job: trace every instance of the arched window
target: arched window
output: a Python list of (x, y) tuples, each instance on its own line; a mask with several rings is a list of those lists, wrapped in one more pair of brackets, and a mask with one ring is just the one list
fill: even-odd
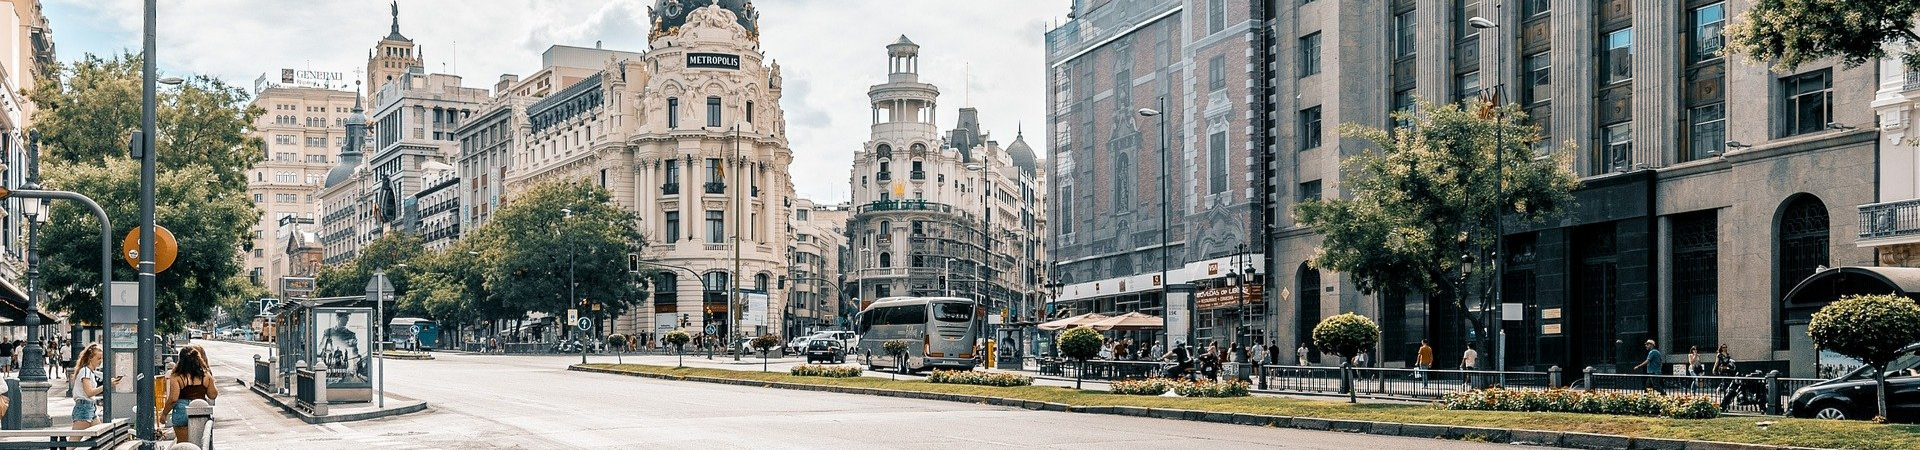
[(1296, 328), (1296, 345), (1304, 345), (1309, 346), (1308, 361), (1318, 363), (1321, 350), (1310, 346), (1312, 330), (1321, 320), (1321, 303), (1320, 298), (1321, 288), (1320, 271), (1311, 267), (1308, 263), (1302, 262), (1297, 272), (1297, 283), (1298, 311), (1295, 315), (1298, 321)]
[(754, 289), (764, 292), (768, 291), (769, 283), (769, 275), (765, 273), (755, 274), (754, 283)]
[(914, 156), (918, 157), (924, 155), (926, 150), (926, 146), (921, 143), (915, 143), (910, 146), (910, 153)]
[(726, 272), (714, 271), (706, 273), (703, 288), (709, 292), (724, 292), (730, 289), (728, 274)]
[(654, 313), (672, 313), (677, 312), (677, 278), (673, 272), (657, 272), (653, 278), (654, 296)]
[(885, 159), (891, 159), (891, 149), (890, 145), (882, 143), (876, 147), (876, 158)]
[(882, 268), (891, 268), (891, 262), (890, 253), (886, 252), (879, 253), (879, 266)]
[(1776, 263), (1777, 290), (1774, 303), (1773, 338), (1774, 350), (1788, 350), (1788, 342), (1783, 313), (1783, 298), (1793, 287), (1813, 274), (1818, 267), (1829, 264), (1829, 214), (1823, 202), (1813, 195), (1802, 194), (1789, 199), (1781, 211), (1777, 228), (1778, 244)]

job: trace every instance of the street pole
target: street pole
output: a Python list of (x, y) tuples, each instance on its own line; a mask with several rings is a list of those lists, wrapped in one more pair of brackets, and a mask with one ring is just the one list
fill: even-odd
[[(577, 295), (576, 266), (576, 254), (577, 250), (572, 233), (571, 210), (567, 208), (562, 209), (566, 224), (569, 247), (569, 273), (568, 306), (573, 307), (575, 301), (581, 300)], [(575, 336), (575, 340), (583, 345), (581, 349), (581, 364), (587, 364), (586, 355), (587, 351), (584, 347), (584, 343), (579, 335), (585, 331), (577, 329), (569, 332)], [(589, 314), (583, 301), (578, 307), (582, 310), (580, 317), (585, 317)], [(576, 324), (566, 324), (571, 327)]]
[(134, 380), (137, 402), (135, 419), (137, 438), (144, 442), (143, 446), (151, 447), (156, 437), (154, 379), (158, 372), (155, 363), (156, 282), (154, 257), (155, 245), (156, 124), (156, 0), (145, 0), (144, 9), (142, 71), (141, 169), (139, 211), (139, 245), (138, 253), (139, 313), (137, 329), (139, 342), (136, 354), (137, 375)]
[[(735, 225), (733, 236), (733, 271), (729, 278), (731, 289), (730, 303), (727, 308), (729, 323), (729, 339), (722, 344), (730, 347), (738, 340), (740, 324), (744, 307), (744, 299), (739, 288), (740, 280), (742, 230), (745, 219), (742, 192), (746, 184), (739, 181), (746, 166), (741, 158), (740, 147), (740, 126), (736, 122), (733, 126), (734, 160), (736, 167), (734, 194)], [(743, 350), (733, 352), (734, 360), (740, 362)]]
[[(1137, 112), (1142, 116), (1159, 118), (1160, 164), (1160, 179), (1159, 185), (1161, 197), (1160, 206), (1161, 233), (1160, 258), (1160, 279), (1158, 283), (1162, 293), (1162, 330), (1170, 330), (1170, 319), (1172, 308), (1169, 287), (1172, 283), (1168, 276), (1169, 248), (1170, 212), (1168, 142), (1166, 112), (1166, 98), (1162, 95), (1158, 100), (1159, 109), (1142, 109)], [(1163, 348), (1172, 349), (1174, 343), (1170, 342), (1171, 336), (1163, 332), (1162, 341)], [(1192, 342), (1193, 327), (1187, 326), (1186, 342)], [(1187, 311), (1189, 324), (1195, 311)]]
[(386, 274), (384, 270), (374, 272), (376, 285), (375, 300), (376, 309), (375, 326), (375, 345), (379, 348), (374, 352), (378, 368), (377, 399), (377, 408), (384, 409), (384, 359), (386, 334), (384, 312), (384, 304), (386, 300), (385, 283)]
[[(1491, 308), (1503, 305), (1504, 273), (1503, 257), (1504, 251), (1504, 118), (1505, 114), (1501, 104), (1505, 84), (1504, 73), (1507, 53), (1503, 38), (1495, 40), (1502, 43), (1497, 53), (1496, 75), (1492, 101), (1495, 112), (1496, 137), (1495, 144), (1496, 168), (1495, 173), (1496, 185), (1493, 220), (1495, 241), (1490, 266), (1493, 270), (1492, 305), (1482, 302), (1483, 325), (1489, 328), (1483, 333), (1482, 340), (1493, 341), (1496, 330), (1504, 331), (1504, 319)], [(1505, 31), (1499, 24), (1480, 17), (1474, 17), (1468, 21), (1473, 28), (1494, 29), (1498, 34)], [(1495, 351), (1495, 367), (1504, 367), (1504, 346)]]

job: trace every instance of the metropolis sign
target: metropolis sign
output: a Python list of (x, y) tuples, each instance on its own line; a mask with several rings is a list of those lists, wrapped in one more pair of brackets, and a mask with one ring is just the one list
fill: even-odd
[(687, 53), (687, 66), (691, 68), (707, 68), (737, 70), (740, 68), (740, 57), (736, 55), (712, 53)]

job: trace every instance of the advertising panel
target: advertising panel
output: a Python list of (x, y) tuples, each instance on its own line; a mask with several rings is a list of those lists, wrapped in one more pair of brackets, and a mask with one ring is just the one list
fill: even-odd
[(329, 388), (369, 388), (372, 374), (371, 365), (370, 345), (373, 338), (369, 333), (371, 326), (371, 310), (367, 308), (314, 308), (312, 320), (313, 341), (317, 347), (315, 354), (318, 361), (329, 369), (327, 382)]

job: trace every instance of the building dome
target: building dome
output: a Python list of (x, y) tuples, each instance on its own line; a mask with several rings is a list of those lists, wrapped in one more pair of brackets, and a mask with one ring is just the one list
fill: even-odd
[(1014, 165), (1025, 174), (1031, 175), (1037, 173), (1037, 158), (1035, 153), (1024, 140), (1023, 133), (1017, 133), (1015, 141), (1008, 146), (1006, 150)]
[(351, 177), (355, 169), (354, 164), (350, 163), (343, 157), (341, 162), (329, 170), (325, 178), (324, 187), (333, 187), (345, 181)]
[(757, 12), (750, 0), (656, 0), (655, 5), (648, 10), (652, 26), (651, 36), (656, 37), (666, 34), (680, 27), (686, 23), (690, 14), (696, 9), (708, 6), (718, 6), (735, 14), (737, 23), (746, 29), (750, 35), (757, 35)]
[(361, 105), (361, 97), (357, 94), (350, 116), (344, 122), (347, 136), (345, 144), (342, 146), (338, 163), (328, 171), (323, 186), (329, 188), (349, 179), (360, 164), (362, 155), (362, 148), (368, 120)]

